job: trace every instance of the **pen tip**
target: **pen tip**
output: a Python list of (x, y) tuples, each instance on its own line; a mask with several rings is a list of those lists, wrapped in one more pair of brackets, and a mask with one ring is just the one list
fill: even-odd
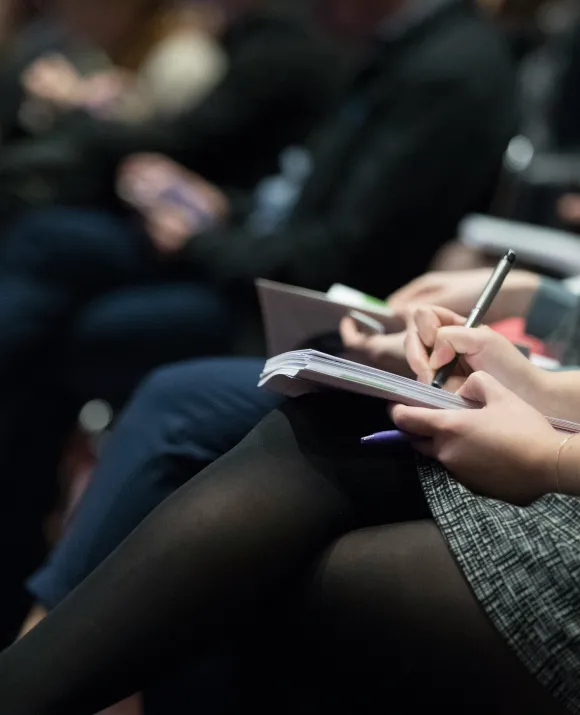
[(506, 260), (511, 263), (515, 263), (516, 259), (516, 254), (514, 250), (510, 249), (507, 253), (506, 256)]

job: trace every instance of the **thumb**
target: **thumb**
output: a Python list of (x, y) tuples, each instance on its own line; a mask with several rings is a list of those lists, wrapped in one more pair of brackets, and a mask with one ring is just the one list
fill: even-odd
[(489, 374), (480, 371), (472, 374), (457, 392), (460, 397), (472, 401), (480, 403), (485, 406), (487, 406), (504, 398), (510, 391)]
[(448, 326), (438, 329), (430, 360), (430, 366), (433, 370), (437, 370), (451, 361), (456, 354), (464, 356), (468, 364), (474, 369), (486, 368), (486, 366), (477, 363), (477, 358), (487, 347), (488, 351), (496, 336), (491, 329), (484, 327), (474, 329), (461, 326)]
[(343, 318), (340, 324), (340, 333), (344, 347), (350, 350), (362, 350), (368, 344), (368, 336), (360, 331), (356, 323), (352, 318), (347, 316), (348, 317)]

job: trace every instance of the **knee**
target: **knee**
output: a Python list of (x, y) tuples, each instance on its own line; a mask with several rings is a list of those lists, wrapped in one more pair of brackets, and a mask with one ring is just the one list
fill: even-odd
[(6, 256), (10, 257), (42, 253), (54, 257), (60, 261), (65, 260), (71, 255), (75, 258), (79, 253), (91, 255), (102, 245), (108, 249), (121, 242), (127, 230), (127, 222), (113, 213), (84, 209), (74, 209), (63, 207), (30, 212), (12, 224), (5, 238), (3, 250)]
[(140, 385), (132, 402), (132, 408), (140, 411), (153, 412), (164, 412), (177, 406), (183, 401), (191, 399), (192, 393), (199, 384), (195, 377), (191, 363), (180, 363), (159, 368), (150, 373)]
[(70, 252), (75, 253), (75, 248), (82, 243), (78, 239), (83, 227), (92, 226), (94, 222), (79, 211), (74, 211), (66, 209), (49, 209), (30, 212), (11, 225), (2, 244), (2, 263), (13, 268), (24, 262), (31, 261), (35, 266), (44, 263), (53, 256), (60, 260), (67, 257)]
[(46, 236), (54, 237), (62, 234), (73, 226), (78, 227), (81, 222), (90, 224), (90, 221), (81, 221), (80, 212), (67, 209), (50, 209), (38, 210), (27, 213), (12, 223), (7, 232), (6, 240), (20, 241), (41, 240)]
[(314, 581), (313, 600), (335, 615), (356, 614), (362, 619), (370, 617), (377, 608), (384, 616), (385, 612), (393, 614), (400, 613), (402, 603), (421, 602), (435, 573), (444, 574), (449, 583), (461, 580), (437, 526), (432, 520), (417, 521), (364, 529), (352, 532), (340, 539), (331, 546), (319, 563)]
[(371, 570), (370, 564), (366, 563), (363, 557), (367, 549), (366, 535), (372, 530), (366, 530), (362, 532), (353, 532), (337, 540), (326, 552), (322, 557), (316, 569), (311, 595), (311, 599), (317, 610), (322, 609), (328, 618), (329, 613), (354, 611), (358, 612), (358, 601), (361, 595), (360, 585), (362, 573)]
[(198, 411), (205, 412), (207, 406), (219, 404), (223, 392), (227, 393), (229, 383), (223, 378), (229, 376), (230, 362), (227, 358), (187, 361), (159, 368), (153, 371), (140, 386), (132, 403), (133, 410), (161, 414), (187, 414)]

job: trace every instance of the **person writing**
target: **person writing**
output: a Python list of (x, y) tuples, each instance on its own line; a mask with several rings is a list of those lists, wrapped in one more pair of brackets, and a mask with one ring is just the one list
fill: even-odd
[[(27, 631), (56, 606), (104, 560), (141, 522), (153, 509), (185, 483), (195, 478), (203, 469), (233, 448), (263, 418), (280, 404), (281, 396), (256, 388), (264, 362), (262, 358), (217, 358), (170, 365), (153, 372), (141, 386), (116, 424), (114, 434), (93, 474), (91, 486), (81, 503), (65, 535), (41, 567), (27, 580), (27, 589), (36, 604), (22, 630)], [(560, 283), (526, 271), (512, 270), (487, 315), (491, 322), (517, 316), (526, 318), (526, 332), (542, 339), (550, 337), (556, 325), (573, 326), (578, 299)], [(489, 269), (455, 273), (431, 272), (419, 277), (389, 297), (389, 304), (400, 314), (409, 313), (410, 332), (420, 329), (431, 337), (436, 328), (429, 323), (434, 313), (425, 312), (421, 304), (432, 302), (460, 314), (468, 314), (489, 278)], [(341, 327), (342, 342), (353, 359), (409, 377), (429, 371), (424, 362), (412, 359), (413, 371), (405, 356), (405, 333), (374, 336), (362, 331), (352, 319), (344, 318)], [(574, 361), (577, 341), (571, 340), (565, 351)]]
[[(88, 714), (129, 694), (181, 658), (202, 652), (219, 637), (237, 637), (243, 648), (260, 623), (271, 629), (265, 606), (292, 601), (307, 623), (308, 654), (322, 653), (310, 668), (314, 681), (338, 683), (342, 702), (357, 702), (361, 713), (404, 696), (407, 712), (423, 712), (425, 705), (445, 705), (447, 712), (580, 713), (578, 622), (580, 555), (573, 538), (580, 513), (580, 437), (556, 432), (544, 415), (580, 420), (580, 372), (550, 374), (535, 367), (506, 339), (486, 328), (465, 329), (460, 316), (443, 308), (422, 307), (409, 324), (405, 354), (414, 371), (427, 381), (457, 351), (463, 358), (448, 387), (481, 404), (481, 409), (439, 411), (397, 406), (389, 410), (395, 426), (422, 438), (397, 451), (368, 451), (360, 437), (389, 424), (385, 402), (338, 393), (316, 394), (290, 401), (266, 418), (244, 441), (166, 501), (101, 566), (34, 630), (0, 656), (0, 709), (13, 715)], [(32, 671), (35, 688), (22, 687)]]

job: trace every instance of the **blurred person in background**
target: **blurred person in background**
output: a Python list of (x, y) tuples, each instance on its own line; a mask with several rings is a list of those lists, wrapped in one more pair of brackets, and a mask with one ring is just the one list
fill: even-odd
[[(482, 4), (494, 12), (498, 22), (508, 34), (519, 28), (533, 38), (518, 68), (518, 102), (520, 110), (519, 135), (507, 155), (501, 180), (493, 203), (492, 212), (509, 219), (576, 232), (580, 223), (580, 201), (575, 193), (578, 183), (578, 142), (580, 122), (580, 107), (577, 89), (580, 76), (580, 5), (574, 0), (539, 0), (532, 2), (482, 0)], [(452, 242), (438, 255), (435, 264), (438, 268), (453, 270), (487, 264), (494, 259), (473, 248)], [(523, 163), (518, 165), (517, 144), (527, 147), (530, 153)]]
[[(405, 343), (397, 335), (398, 350), (391, 356), (425, 383), (457, 352), (464, 356), (445, 388), (483, 404), (481, 410), (425, 410), (397, 405), (390, 413), (397, 427), (420, 437), (412, 446), (361, 449), (361, 435), (389, 426), (384, 402), (334, 392), (289, 400), (235, 448), (164, 503), (43, 624), (0, 656), (0, 705), (15, 715), (87, 715), (159, 676), (192, 653), (200, 656), (215, 642), (235, 640), (243, 653), (262, 647), (255, 672), (249, 674), (258, 692), (282, 699), (298, 687), (297, 712), (372, 713), (404, 701), (407, 713), (423, 713), (426, 707), (444, 706), (449, 713), (517, 713), (523, 715), (579, 712), (577, 585), (578, 548), (573, 537), (578, 516), (578, 443), (557, 432), (542, 415), (578, 420), (579, 374), (554, 374), (535, 368), (509, 341), (489, 329), (465, 330), (465, 319), (443, 307), (423, 306), (409, 314)], [(349, 319), (341, 327), (346, 344), (383, 367), (395, 337), (358, 332)], [(528, 311), (536, 296), (539, 280), (519, 271), (511, 274), (499, 313)], [(454, 277), (455, 299), (461, 295), (471, 305), (490, 273)], [(435, 287), (433, 275), (401, 290), (393, 302)], [(187, 433), (185, 414), (174, 413), (174, 438)], [(148, 407), (163, 407), (163, 384)], [(193, 444), (184, 462), (205, 458)], [(411, 478), (418, 463), (423, 481), (420, 488)], [(191, 425), (204, 434), (201, 410)], [(145, 447), (155, 435), (143, 429), (141, 444)], [(140, 416), (135, 402), (132, 426), (138, 430)], [(210, 449), (216, 446), (209, 429), (203, 438)], [(33, 672), (34, 689), (21, 684)], [(208, 401), (214, 384), (205, 382)]]
[[(291, 148), (281, 154), (279, 175), (259, 183), (251, 201), (244, 206), (202, 177), (162, 156), (134, 156), (119, 169), (119, 192), (142, 213), (142, 221), (122, 219), (102, 212), (55, 211), (30, 215), (6, 233), (0, 252), (0, 287), (3, 291), (5, 325), (0, 356), (0, 375), (35, 346), (50, 340), (94, 300), (131, 286), (174, 285), (185, 281), (216, 296), (233, 296), (232, 304), (244, 308), (243, 298), (255, 277), (267, 277), (321, 289), (338, 280), (379, 295), (424, 270), (439, 245), (453, 232), (463, 214), (485, 203), (494, 184), (501, 156), (515, 125), (511, 66), (495, 33), (469, 4), (463, 0), (414, 3), (370, 0), (354, 10), (350, 0), (336, 0), (322, 5), (329, 23), (355, 37), (377, 37), (340, 106), (313, 135), (310, 153)], [(211, 152), (210, 136), (224, 138), (224, 127), (241, 126), (241, 132), (215, 144), (212, 152), (223, 169), (245, 170), (237, 149), (255, 155), (259, 146), (281, 141), (295, 114), (273, 123), (270, 111), (278, 113), (296, 85), (303, 87), (305, 76), (296, 72), (283, 83), (274, 63), (255, 65), (240, 88), (241, 69), (232, 67), (229, 78), (198, 109), (201, 137), (193, 133), (194, 155), (202, 166), (204, 151)], [(213, 320), (203, 327), (204, 300), (198, 312), (197, 350), (216, 331)], [(266, 75), (277, 93), (263, 95)], [(294, 132), (303, 130), (303, 113)], [(153, 295), (146, 311), (155, 312)], [(488, 122), (484, 112), (493, 113), (494, 121)], [(285, 53), (284, 68), (292, 60)], [(315, 73), (308, 67), (309, 83)], [(301, 53), (298, 61), (311, 60)]]
[[(235, 446), (254, 426), (283, 400), (282, 396), (257, 387), (264, 360), (260, 358), (221, 358), (188, 362), (161, 368), (144, 382), (120, 418), (93, 476), (92, 482), (66, 534), (44, 565), (28, 582), (28, 587), (37, 604), (24, 628), (28, 630), (92, 572), (149, 513), (183, 484)], [(559, 282), (524, 270), (513, 270), (486, 317), (489, 324), (516, 317), (525, 318), (527, 334), (546, 340), (560, 326), (574, 322), (580, 299)], [(489, 278), (490, 269), (456, 272), (429, 272), (410, 282), (388, 298), (388, 303), (403, 323), (408, 315), (412, 327), (423, 305), (436, 305), (462, 315), (470, 312)], [(405, 360), (405, 332), (374, 336), (359, 329), (351, 319), (344, 319), (341, 331), (343, 345), (349, 356), (366, 364), (409, 377), (415, 374)]]
[[(300, 22), (270, 8), (267, 0), (202, 0), (181, 7), (159, 0), (166, 13), (147, 13), (146, 37), (123, 44), (116, 56), (117, 68), (97, 72), (89, 68), (103, 62), (103, 55), (78, 51), (78, 33), (94, 26), (90, 8), (100, 6), (95, 0), (81, 0), (78, 11), (76, 43), (69, 51), (69, 62), (58, 56), (41, 58), (20, 75), (30, 97), (25, 114), (42, 123), (48, 112), (51, 130), (43, 141), (19, 143), (12, 151), (0, 153), (0, 192), (14, 204), (14, 209), (56, 204), (119, 207), (111, 189), (118, 164), (136, 151), (160, 152), (195, 170), (214, 183), (232, 189), (250, 189), (264, 174), (275, 170), (278, 153), (285, 146), (302, 141), (326, 110), (345, 77), (345, 66), (329, 48)], [(145, 40), (173, 28), (148, 56), (144, 54)], [(93, 35), (104, 35), (112, 20), (93, 28)], [(71, 67), (72, 57), (85, 68), (85, 78)], [(48, 186), (44, 192), (33, 189), (41, 181)], [(140, 57), (142, 63), (138, 75), (134, 68)], [(146, 0), (123, 0), (120, 4), (142, 2)], [(121, 14), (116, 7), (111, 19)]]
[(96, 0), (53, 0), (52, 16), (65, 31), (72, 59), (57, 53), (44, 55), (30, 65), (22, 74), (22, 84), (29, 103), (39, 105), (37, 111), (54, 114), (85, 108), (99, 117), (122, 119), (133, 123), (156, 117), (172, 116), (202, 100), (225, 75), (227, 64), (225, 54), (208, 30), (209, 26), (201, 13), (193, 13), (176, 6), (174, 0), (124, 0), (110, 3), (110, 7)]
[(172, 115), (201, 99), (224, 75), (227, 65), (223, 51), (207, 30), (201, 18), (178, 7), (173, 0), (121, 0), (104, 4), (95, 0), (54, 0), (43, 5), (44, 13), (14, 44), (11, 55), (7, 57), (0, 80), (0, 95), (9, 100), (5, 105), (0, 116), (4, 144), (19, 134), (45, 135), (56, 127), (61, 113), (84, 107), (99, 117), (115, 117), (136, 123), (150, 117)]
[[(19, 609), (25, 608), (19, 583), (45, 549), (39, 521), (53, 497), (56, 469), (64, 439), (84, 401), (100, 396), (119, 406), (150, 368), (186, 356), (231, 350), (230, 305), (216, 288), (192, 279), (190, 267), (166, 259), (154, 249), (137, 216), (103, 211), (87, 212), (64, 208), (28, 216), (5, 234), (1, 272), (18, 304), (28, 291), (12, 260), (23, 248), (39, 270), (44, 261), (37, 252), (41, 242), (54, 263), (45, 276), (60, 295), (51, 328), (29, 303), (29, 307), (47, 328), (41, 341), (45, 350), (41, 362), (28, 345), (21, 357), (10, 357), (4, 373), (11, 384), (3, 394), (0, 416), (5, 440), (0, 453), (12, 475), (8, 480), (14, 499), (23, 504), (31, 529), (24, 527), (23, 516), (14, 511), (1, 535), (2, 559), (6, 559), (6, 586), (0, 596), (0, 641), (4, 642), (16, 632)], [(261, 7), (262, 3), (233, 0), (211, 6), (220, 11), (207, 27), (213, 27), (228, 55), (228, 72), (206, 99), (178, 119), (157, 124), (153, 134), (185, 151), (192, 162), (202, 164), (213, 176), (238, 187), (252, 185), (259, 171), (276, 168), (278, 152), (284, 147), (301, 141), (334, 103), (343, 72), (325, 45), (300, 22)], [(114, 136), (134, 137), (139, 130), (113, 120), (98, 120), (85, 110), (67, 111), (67, 120), (79, 127), (110, 127)], [(67, 294), (67, 276), (76, 275), (84, 286), (72, 303)], [(203, 195), (216, 209), (225, 206), (221, 192), (211, 188)], [(42, 474), (43, 487), (31, 493), (23, 486), (32, 474)], [(85, 176), (93, 173), (92, 154), (82, 154)], [(33, 337), (25, 323), (15, 342)], [(82, 176), (67, 173), (67, 182), (82, 184)], [(82, 246), (95, 252), (92, 258), (76, 252)], [(38, 295), (42, 312), (50, 305)], [(32, 437), (37, 449), (25, 448)], [(31, 436), (31, 414), (36, 428)]]

